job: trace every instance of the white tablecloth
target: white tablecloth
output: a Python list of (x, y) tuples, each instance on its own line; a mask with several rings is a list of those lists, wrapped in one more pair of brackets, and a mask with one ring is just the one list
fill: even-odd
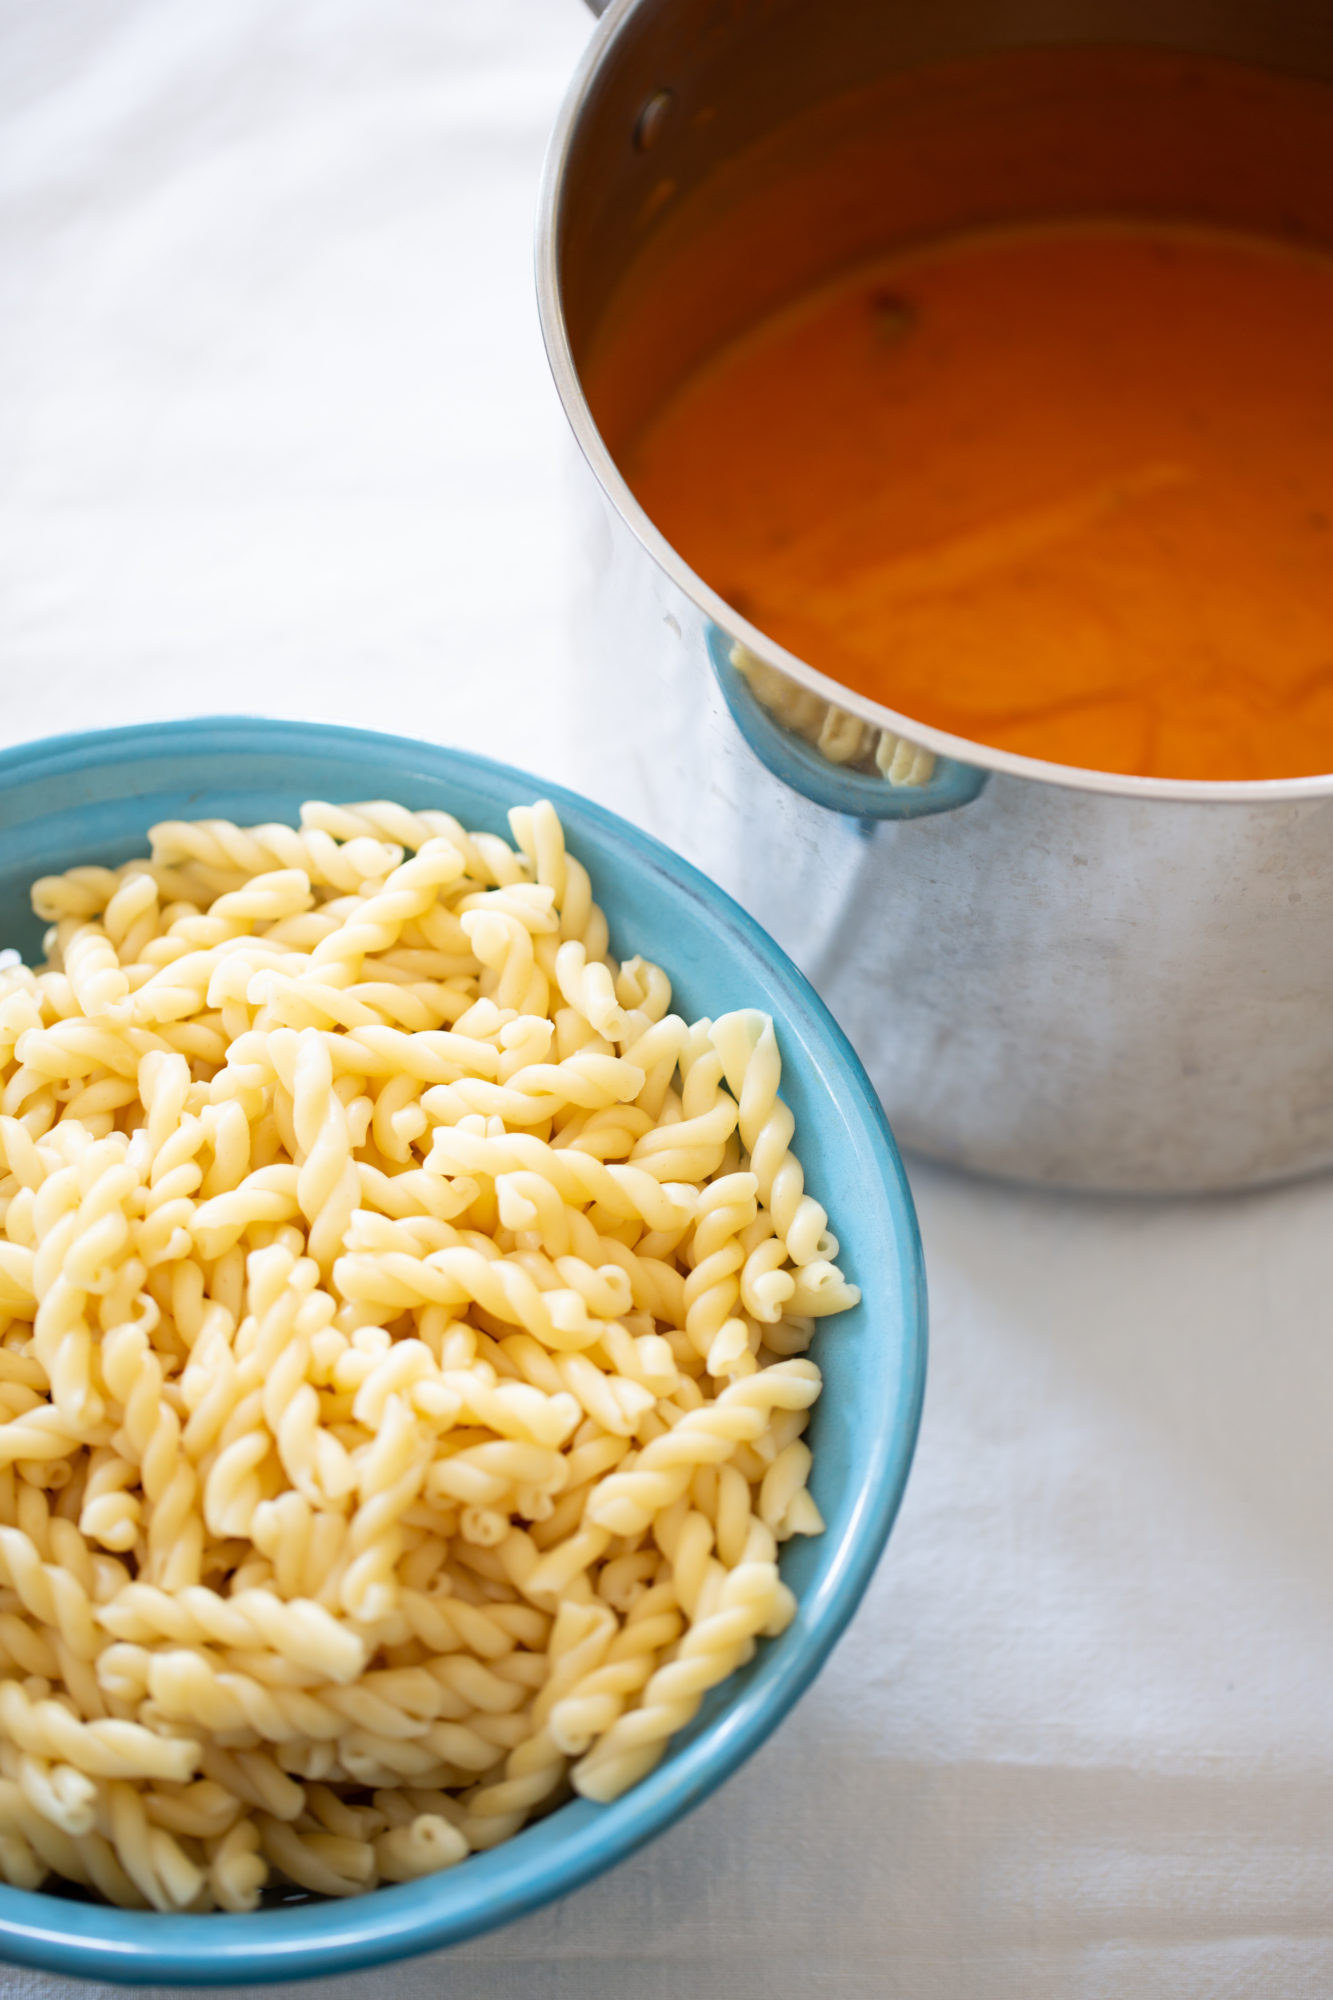
[[(854, 1628), (796, 1714), (751, 1765), (687, 1823), (569, 1901), (451, 1954), (325, 1985), (330, 2000), (448, 1992), (451, 2000), (881, 2000), (1122, 2000), (1122, 1996), (1325, 1996), (1333, 1991), (1333, 1345), (1328, 1338), (1333, 1210), (1326, 1182), (1246, 1199), (1154, 1206), (1037, 1196), (915, 1171), (934, 1300), (931, 1375), (919, 1455), (897, 1532)], [(489, 750), (558, 780), (570, 755), (565, 678), (573, 638), (564, 428), (540, 349), (530, 277), (530, 221), (544, 136), (589, 26), (576, 0), (2, 0), (0, 7), (0, 739), (221, 706), (382, 726)], [(4, 1993), (48, 1997), (90, 1990), (20, 1970), (0, 1976)]]

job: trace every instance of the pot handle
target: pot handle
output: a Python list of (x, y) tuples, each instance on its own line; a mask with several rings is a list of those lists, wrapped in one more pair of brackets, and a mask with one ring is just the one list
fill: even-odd
[(735, 724), (751, 750), (777, 778), (822, 808), (859, 819), (906, 820), (954, 810), (975, 800), (987, 782), (990, 772), (955, 760), (938, 758), (800, 690), (794, 690), (799, 711), (785, 718), (776, 713), (774, 700), (794, 686), (736, 644), (711, 620), (706, 627), (707, 650), (722, 696)]

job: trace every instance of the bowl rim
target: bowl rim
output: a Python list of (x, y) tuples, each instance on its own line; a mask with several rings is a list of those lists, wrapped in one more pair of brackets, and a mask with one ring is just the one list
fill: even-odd
[(531, 1913), (619, 1863), (722, 1785), (777, 1727), (818, 1673), (865, 1593), (898, 1512), (917, 1441), (924, 1394), (927, 1346), (927, 1295), (921, 1240), (910, 1188), (886, 1115), (850, 1042), (803, 974), (753, 918), (697, 869), (630, 822), (575, 792), (479, 753), (344, 725), (224, 715), (151, 722), (45, 738), (0, 750), (0, 788), (169, 752), (184, 755), (360, 749), (417, 760), (416, 775), (446, 784), (478, 774), (512, 789), (512, 798), (549, 797), (565, 818), (576, 846), (581, 824), (623, 844), (635, 868), (663, 878), (703, 908), (715, 933), (767, 963), (809, 1038), (821, 1074), (832, 1082), (847, 1130), (859, 1133), (882, 1168), (882, 1201), (895, 1244), (902, 1347), (895, 1406), (872, 1437), (858, 1492), (830, 1569), (812, 1596), (803, 1597), (787, 1643), (767, 1649), (752, 1681), (690, 1740), (609, 1808), (579, 1802), (561, 1809), (579, 1816), (571, 1838), (527, 1867), (523, 1833), (476, 1859), (487, 1868), (487, 1889), (470, 1908), (431, 1910), (432, 1877), (335, 1903), (202, 1916), (125, 1911), (0, 1885), (0, 1958), (74, 1976), (146, 1984), (226, 1985), (344, 1973), (462, 1942)]

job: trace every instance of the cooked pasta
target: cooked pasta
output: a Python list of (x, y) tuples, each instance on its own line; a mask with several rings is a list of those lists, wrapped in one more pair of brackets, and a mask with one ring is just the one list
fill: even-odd
[(803, 1183), (772, 1021), (755, 1011), (686, 1023), (658, 966), (610, 958), (607, 926), (548, 802), (513, 810), (513, 845), (437, 813), (383, 803), (305, 806), (299, 827), (170, 822), (153, 829), (148, 859), (43, 878), (32, 901), (49, 928), (43, 967), (0, 961), (0, 1878), (32, 1890), (53, 1875), (130, 1908), (248, 1911), (271, 1885), (339, 1897), (450, 1867), (574, 1792), (607, 1801), (648, 1771), (712, 1689), (793, 1615), (778, 1546), (821, 1529), (803, 1433), (821, 1378), (806, 1354), (817, 1319), (856, 1303), (824, 1211)]

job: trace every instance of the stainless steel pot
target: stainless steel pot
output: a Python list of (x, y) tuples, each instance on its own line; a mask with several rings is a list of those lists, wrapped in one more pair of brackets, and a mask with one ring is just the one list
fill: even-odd
[[(905, 1146), (980, 1172), (1090, 1188), (1153, 1191), (1233, 1188), (1295, 1176), (1333, 1162), (1333, 775), (1271, 783), (1172, 782), (1061, 768), (960, 741), (848, 692), (774, 644), (695, 576), (644, 516), (617, 469), (612, 448), (620, 418), (772, 301), (888, 240), (966, 220), (1099, 206), (1221, 218), (1333, 243), (1333, 9), (1287, 0), (850, 0), (615, 0), (596, 32), (555, 128), (538, 222), (538, 302), (555, 381), (590, 474), (589, 614), (579, 635), (585, 788), (664, 837), (749, 907), (807, 971), (859, 1048)], [(845, 162), (857, 160), (856, 197), (824, 206), (800, 193), (811, 158)], [(775, 234), (755, 196), (801, 159), (786, 228)], [(600, 431), (585, 386), (601, 370)]]

